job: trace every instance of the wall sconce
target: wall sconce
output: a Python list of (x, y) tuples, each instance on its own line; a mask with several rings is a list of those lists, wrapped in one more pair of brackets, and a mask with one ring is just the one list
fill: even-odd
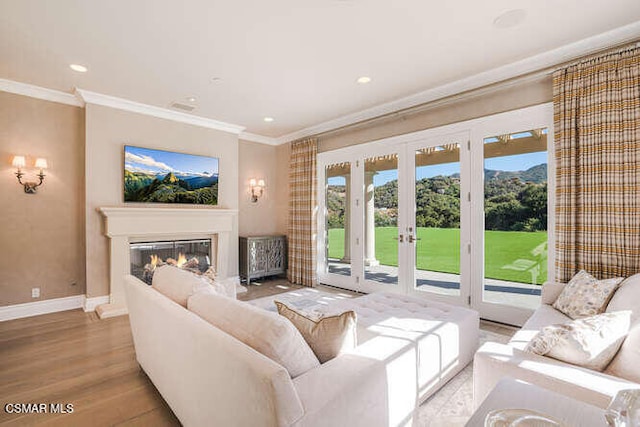
[(258, 200), (263, 194), (265, 185), (265, 181), (262, 179), (257, 180), (253, 178), (251, 180), (250, 178), (251, 196), (251, 201), (255, 204)]
[(35, 168), (41, 169), (37, 175), (39, 178), (39, 182), (23, 182), (22, 178), (25, 174), (21, 171), (26, 165), (26, 161), (24, 156), (14, 156), (12, 163), (13, 166), (17, 168), (15, 174), (18, 180), (19, 184), (23, 185), (25, 193), (30, 194), (35, 194), (38, 186), (42, 185), (45, 177), (44, 170), (48, 167), (46, 159), (42, 158), (37, 158), (35, 162)]

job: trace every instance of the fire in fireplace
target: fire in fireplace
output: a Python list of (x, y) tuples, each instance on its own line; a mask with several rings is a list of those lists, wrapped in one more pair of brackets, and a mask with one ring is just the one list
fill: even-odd
[(211, 263), (211, 239), (199, 239), (197, 240), (184, 240), (168, 241), (146, 242), (130, 243), (131, 274), (149, 284), (152, 282), (153, 273), (157, 267), (167, 264), (173, 265), (180, 268), (190, 270), (198, 274), (204, 274), (210, 271)]

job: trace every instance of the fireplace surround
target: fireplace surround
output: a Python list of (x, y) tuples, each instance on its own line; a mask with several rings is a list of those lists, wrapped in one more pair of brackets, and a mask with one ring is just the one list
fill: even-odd
[(110, 288), (109, 303), (98, 306), (96, 310), (101, 319), (126, 314), (128, 313), (124, 297), (123, 286), (124, 275), (131, 274), (131, 244), (148, 241), (212, 240), (211, 251), (211, 264), (216, 267), (218, 281), (238, 280), (228, 274), (228, 256), (232, 239), (237, 239), (237, 210), (214, 208), (162, 208), (102, 207), (98, 209), (104, 218), (104, 233), (110, 240), (109, 270), (110, 278)]

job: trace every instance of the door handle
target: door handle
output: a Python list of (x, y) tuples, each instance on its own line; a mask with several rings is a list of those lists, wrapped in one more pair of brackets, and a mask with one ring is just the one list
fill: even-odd
[(413, 243), (418, 240), (421, 240), (421, 238), (418, 238), (413, 235), (409, 235), (408, 237), (408, 241), (409, 243)]
[(399, 241), (399, 243), (403, 243), (404, 239), (404, 236), (401, 234), (397, 237), (392, 238)]

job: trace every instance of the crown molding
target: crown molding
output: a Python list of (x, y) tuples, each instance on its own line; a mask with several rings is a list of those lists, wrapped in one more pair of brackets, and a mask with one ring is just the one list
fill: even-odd
[(79, 107), (83, 107), (84, 103), (72, 94), (29, 84), (5, 79), (0, 79), (0, 90), (6, 92), (12, 93), (25, 96)]
[[(274, 138), (243, 131), (245, 127), (124, 99), (76, 88), (73, 94), (0, 78), (0, 90), (26, 96), (74, 106), (82, 107), (87, 103), (95, 104), (223, 131), (239, 135), (239, 139), (270, 145), (279, 145), (299, 139), (332, 131), (383, 116), (437, 101), (441, 101), (446, 105), (446, 98), (500, 83), (532, 73), (551, 72), (550, 68), (608, 48), (637, 40), (640, 36), (640, 21), (603, 33), (503, 66), (383, 104), (325, 122)], [(487, 88), (487, 91), (498, 90), (501, 86), (494, 88)]]
[(281, 145), (277, 138), (274, 138), (261, 135), (248, 132), (241, 132), (239, 135), (239, 139), (263, 144), (276, 146), (277, 145)]
[(504, 66), (499, 67), (437, 87), (367, 109), (328, 121), (281, 136), (277, 138), (278, 145), (299, 139), (327, 132), (424, 104), (511, 79), (550, 68), (611, 47), (634, 41), (640, 37), (640, 20), (631, 24), (572, 43), (560, 47)]
[(87, 104), (94, 104), (156, 117), (160, 118), (193, 125), (227, 132), (235, 134), (239, 134), (246, 128), (236, 125), (203, 117), (175, 111), (164, 108), (136, 102), (125, 99), (76, 88), (75, 93), (78, 98), (83, 100)]

